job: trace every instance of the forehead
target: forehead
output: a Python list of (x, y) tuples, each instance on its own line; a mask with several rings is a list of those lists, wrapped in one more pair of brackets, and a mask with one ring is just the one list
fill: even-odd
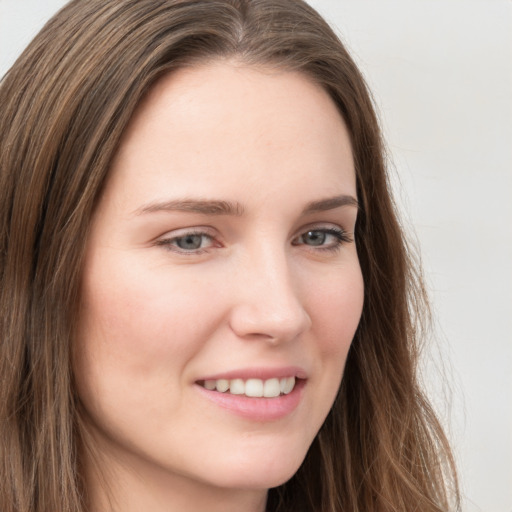
[(112, 169), (114, 183), (121, 176), (130, 175), (143, 189), (145, 177), (150, 173), (165, 180), (171, 172), (175, 184), (188, 180), (194, 191), (199, 183), (205, 184), (204, 176), (213, 174), (217, 176), (216, 186), (229, 182), (228, 176), (237, 175), (249, 184), (263, 173), (268, 181), (276, 184), (283, 173), (292, 172), (298, 181), (305, 174), (320, 174), (327, 169), (332, 170), (330, 178), (337, 182), (341, 180), (350, 188), (355, 188), (355, 175), (349, 137), (342, 118), (328, 93), (302, 73), (256, 68), (231, 62), (216, 62), (178, 70), (160, 79), (138, 107), (124, 135)]

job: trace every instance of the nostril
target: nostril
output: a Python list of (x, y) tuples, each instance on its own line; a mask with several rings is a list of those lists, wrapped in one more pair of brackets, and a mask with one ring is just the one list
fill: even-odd
[(266, 304), (264, 307), (252, 307), (248, 305), (238, 304), (231, 313), (230, 324), (233, 331), (240, 337), (256, 341), (260, 340), (268, 343), (275, 344), (294, 339), (311, 327), (311, 320), (307, 312), (298, 304), (291, 309), (285, 310), (276, 308), (271, 311)]

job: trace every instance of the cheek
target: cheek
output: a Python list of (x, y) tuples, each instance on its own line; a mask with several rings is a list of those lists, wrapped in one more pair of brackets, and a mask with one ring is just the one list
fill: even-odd
[[(165, 272), (154, 270), (141, 271), (141, 264), (121, 265), (116, 260), (117, 266), (104, 264), (96, 270), (93, 266), (88, 273), (88, 278), (84, 284), (84, 305), (82, 313), (82, 330), (86, 339), (86, 344), (103, 343), (104, 349), (109, 351), (116, 357), (137, 359), (137, 365), (143, 365), (145, 361), (153, 363), (153, 356), (164, 357), (166, 353), (171, 353), (175, 356), (184, 351), (189, 353), (194, 347), (194, 340), (198, 334), (200, 311), (206, 310), (208, 293), (197, 294), (198, 283), (183, 282), (174, 275), (171, 281), (165, 278)], [(132, 271), (138, 267), (138, 272)]]
[[(141, 271), (142, 266), (115, 259), (116, 265), (109, 265), (109, 255), (102, 255), (102, 265), (89, 265), (83, 285), (83, 297), (81, 314), (74, 354), (74, 371), (79, 395), (86, 409), (96, 424), (114, 432), (117, 418), (133, 415), (132, 423), (136, 424), (137, 411), (147, 411), (148, 407), (156, 408), (153, 412), (155, 417), (170, 408), (170, 397), (176, 397), (186, 377), (185, 370), (189, 361), (201, 350), (205, 337), (205, 324), (199, 321), (199, 312), (207, 310), (207, 299), (211, 294), (197, 294), (197, 286), (189, 281), (184, 283), (174, 275), (171, 281), (155, 270)], [(131, 268), (139, 268), (137, 273)]]
[(181, 343), (175, 328), (176, 317), (171, 306), (173, 301), (162, 282), (157, 283), (150, 275), (134, 273), (127, 266), (118, 264), (117, 266), (89, 267), (83, 287), (83, 299), (78, 334), (75, 347), (74, 370), (79, 393), (88, 410), (97, 417), (108, 417), (108, 411), (117, 411), (122, 403), (132, 408), (143, 405), (148, 396), (154, 396), (155, 390), (168, 389), (176, 386), (176, 380), (170, 378), (169, 365), (175, 370), (172, 374), (178, 376), (180, 367), (188, 356), (185, 343)]
[(312, 296), (314, 315), (313, 323), (323, 352), (329, 356), (333, 356), (343, 365), (361, 317), (364, 298), (364, 283), (358, 263), (354, 265), (339, 275), (325, 281)]
[(348, 353), (361, 316), (364, 297), (364, 288), (362, 276), (358, 263), (332, 273), (330, 277), (323, 280), (308, 297), (310, 314), (312, 318), (312, 329), (313, 341), (309, 348), (314, 351), (312, 359), (316, 362), (310, 383), (310, 387), (314, 394), (309, 410), (311, 418), (316, 418), (317, 422), (312, 422), (310, 434), (313, 438), (330, 411), (340, 386)]

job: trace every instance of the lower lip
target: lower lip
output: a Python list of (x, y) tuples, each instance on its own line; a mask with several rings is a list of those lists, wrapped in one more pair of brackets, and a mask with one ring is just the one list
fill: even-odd
[(200, 385), (195, 385), (198, 389), (205, 397), (221, 407), (228, 410), (241, 417), (254, 421), (264, 422), (282, 419), (293, 412), (299, 404), (305, 384), (305, 380), (300, 379), (296, 381), (294, 389), (288, 394), (273, 398), (257, 397), (248, 397), (244, 395), (237, 395), (208, 390)]

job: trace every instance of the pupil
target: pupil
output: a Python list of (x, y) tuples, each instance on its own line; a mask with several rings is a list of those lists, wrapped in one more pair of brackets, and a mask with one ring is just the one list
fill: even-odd
[(324, 244), (325, 243), (326, 235), (324, 232), (318, 231), (308, 231), (305, 236), (306, 242), (310, 244), (311, 245), (315, 245), (315, 246)]
[(202, 235), (187, 235), (189, 236), (182, 237), (177, 240), (177, 244), (181, 249), (185, 249), (190, 250), (197, 249), (201, 247)]

